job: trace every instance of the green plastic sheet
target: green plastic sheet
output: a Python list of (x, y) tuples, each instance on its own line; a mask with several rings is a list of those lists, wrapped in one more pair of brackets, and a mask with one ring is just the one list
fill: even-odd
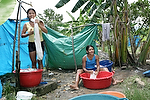
[[(72, 42), (72, 37), (68, 37), (56, 31), (55, 31), (48, 27), (46, 27), (48, 30), (48, 34), (43, 33), (43, 37), (45, 41), (46, 47), (46, 66), (51, 69), (55, 69), (59, 68), (64, 69), (75, 69), (75, 65), (73, 53)], [(74, 45), (74, 49), (75, 57), (77, 68), (81, 68), (82, 66), (82, 58), (86, 53), (86, 47), (87, 45), (91, 45), (94, 46), (95, 50), (95, 54), (98, 54), (98, 50), (97, 49), (95, 40), (99, 39), (98, 38), (98, 34), (97, 25), (95, 24), (91, 25), (93, 26), (88, 26), (84, 27), (84, 28), (81, 32), (74, 36), (73, 35)]]

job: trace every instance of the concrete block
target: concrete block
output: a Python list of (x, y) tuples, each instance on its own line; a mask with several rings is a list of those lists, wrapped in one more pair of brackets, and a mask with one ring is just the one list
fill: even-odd
[(40, 96), (45, 95), (45, 94), (50, 92), (56, 89), (57, 89), (57, 83), (52, 81), (48, 81), (50, 82), (47, 82), (47, 84), (41, 84), (35, 87), (28, 88), (24, 87), (21, 87), (21, 90), (28, 91), (29, 92), (33, 92), (31, 93), (38, 95), (36, 96)]

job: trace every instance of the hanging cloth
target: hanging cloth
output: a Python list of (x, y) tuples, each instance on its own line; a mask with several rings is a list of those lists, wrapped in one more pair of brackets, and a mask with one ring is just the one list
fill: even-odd
[(43, 58), (43, 53), (41, 45), (40, 36), (39, 31), (39, 27), (37, 23), (35, 23), (35, 19), (32, 19), (30, 20), (34, 22), (34, 39), (36, 48), (37, 58), (38, 60), (42, 60)]
[(110, 23), (106, 23), (102, 24), (102, 41), (105, 41), (110, 39), (109, 35), (110, 33)]

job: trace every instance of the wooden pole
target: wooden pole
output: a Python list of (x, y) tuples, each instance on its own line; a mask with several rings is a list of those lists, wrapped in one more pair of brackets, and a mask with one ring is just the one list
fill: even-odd
[(73, 32), (72, 23), (71, 25), (71, 33), (72, 31), (71, 35), (72, 39), (72, 44), (73, 54), (75, 66), (75, 72), (77, 72), (77, 67), (75, 55), (74, 45), (74, 41)]
[(18, 8), (17, 13), (16, 24), (15, 28), (15, 32), (13, 45), (13, 52), (12, 65), (12, 73), (14, 70), (14, 62), (15, 50), (16, 38), (17, 33), (18, 21), (19, 14), (20, 2)]
[[(19, 60), (20, 58), (19, 58), (20, 49), (18, 48), (18, 51), (16, 51), (16, 87), (17, 87), (17, 89), (20, 89), (20, 68), (19, 67), (20, 67), (20, 62), (19, 61), (21, 61)], [(20, 8), (21, 8), (21, 2), (19, 1), (18, 12), (17, 12), (17, 19), (19, 15), (19, 12), (21, 12)], [(20, 41), (20, 37), (19, 36), (20, 36), (20, 32), (19, 31), (20, 31), (20, 28), (18, 29), (18, 45), (20, 45), (19, 41)], [(18, 18), (16, 24), (18, 24)], [(16, 27), (16, 31), (18, 27)], [(20, 16), (21, 16), (21, 13), (20, 13)], [(20, 24), (19, 24), (19, 27), (20, 27)], [(16, 26), (18, 26), (16, 25)], [(20, 17), (21, 18), (21, 17)], [(19, 19), (20, 20), (20, 19)], [(19, 22), (20, 23), (20, 22)], [(15, 49), (15, 48), (14, 49)], [(18, 51), (19, 51), (19, 52)], [(19, 62), (19, 63), (18, 62)]]
[[(21, 23), (21, 11), (22, 3), (25, 3), (32, 6), (31, 4), (24, 2), (20, 0), (21, 1), (16, 0), (19, 2), (17, 14), (16, 25), (15, 29), (15, 33), (13, 45), (13, 53), (12, 68), (12, 73), (14, 70), (14, 62), (15, 48), (16, 41), (17, 29), (18, 28), (18, 51), (16, 51), (16, 85), (17, 89), (20, 89), (20, 62), (21, 64), (20, 57), (20, 39), (21, 27), (20, 29)], [(20, 11), (19, 25), (18, 27), (18, 22), (19, 13)]]

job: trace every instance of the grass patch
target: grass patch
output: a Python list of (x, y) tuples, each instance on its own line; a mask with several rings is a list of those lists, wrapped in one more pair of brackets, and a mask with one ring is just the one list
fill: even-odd
[(10, 82), (8, 82), (4, 84), (3, 89), (3, 96), (5, 96), (6, 100), (16, 100), (15, 95), (15, 87), (11, 86)]
[[(149, 79), (147, 78), (141, 77), (137, 75), (130, 77), (125, 80), (122, 85), (124, 85), (121, 87), (124, 87), (124, 93), (129, 100), (150, 100), (150, 84), (147, 80)], [(141, 78), (141, 79), (145, 84), (145, 86), (143, 86), (135, 82), (136, 77), (137, 78)]]
[[(17, 95), (16, 92), (16, 88), (13, 86), (12, 86), (10, 82), (8, 82), (4, 84), (3, 87), (3, 93), (2, 94), (4, 98), (5, 96), (6, 100), (16, 100), (17, 97), (15, 96)], [(39, 100), (34, 96), (33, 96), (31, 100)], [(41, 99), (40, 100), (44, 100), (45, 99), (39, 98)]]

